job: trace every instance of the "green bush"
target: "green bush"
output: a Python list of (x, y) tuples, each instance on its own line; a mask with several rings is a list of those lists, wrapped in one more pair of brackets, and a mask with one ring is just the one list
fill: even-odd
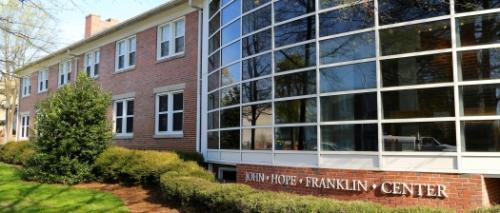
[(178, 201), (182, 205), (187, 205), (196, 206), (201, 210), (208, 212), (273, 212), (377, 212), (393, 212), (397, 213), (410, 212), (449, 212), (451, 211), (437, 209), (420, 207), (402, 208), (388, 208), (381, 205), (367, 202), (351, 201), (337, 201), (332, 199), (278, 192), (271, 192), (255, 190), (248, 186), (240, 184), (221, 184), (214, 181), (199, 178), (195, 177), (181, 176), (171, 173), (167, 173), (161, 176), (161, 188), (164, 198), (168, 200)]
[(213, 174), (212, 174), (201, 167), (194, 161), (188, 162), (181, 160), (177, 154), (172, 152), (147, 151), (133, 150), (117, 147), (110, 147), (97, 158), (94, 171), (94, 174), (102, 180), (107, 181), (119, 182), (123, 184), (131, 185), (142, 184), (146, 185), (157, 184), (159, 183), (160, 175), (166, 172), (178, 173), (180, 175), (192, 175), (198, 177), (209, 179), (213, 179)]
[(92, 167), (98, 155), (105, 150), (111, 137), (111, 126), (106, 117), (107, 110), (111, 102), (111, 98), (109, 94), (102, 91), (92, 79), (82, 71), (78, 76), (76, 81), (59, 89), (51, 97), (37, 105), (38, 111), (35, 122), (35, 133), (31, 139), (34, 143), (36, 152), (27, 162), (23, 171), (24, 179), (46, 182), (55, 182), (72, 184), (92, 179)]
[(9, 142), (6, 144), (0, 147), (0, 161), (11, 164), (24, 165), (29, 158), (34, 154), (33, 144), (28, 141), (21, 141), (17, 142), (13, 141), (14, 142)]
[(493, 206), (489, 208), (481, 208), (470, 211), (473, 213), (496, 213), (500, 212), (500, 205), (495, 205), (497, 206)]
[(179, 156), (179, 158), (185, 161), (192, 161), (196, 162), (200, 165), (205, 165), (205, 162), (202, 154), (197, 152), (189, 152), (175, 151)]

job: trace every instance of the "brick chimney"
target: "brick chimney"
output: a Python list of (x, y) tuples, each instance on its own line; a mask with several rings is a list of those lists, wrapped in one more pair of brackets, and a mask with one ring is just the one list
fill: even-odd
[(102, 20), (100, 16), (91, 14), (90, 14), (86, 16), (85, 25), (85, 32), (84, 37), (85, 39), (115, 25), (119, 23), (119, 20), (108, 18), (110, 19)]

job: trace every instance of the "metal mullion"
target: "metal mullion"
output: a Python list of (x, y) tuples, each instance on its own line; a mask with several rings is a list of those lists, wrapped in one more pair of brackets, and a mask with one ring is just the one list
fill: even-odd
[(462, 115), (460, 120), (463, 121), (483, 121), (496, 120), (500, 120), (500, 115), (496, 115), (482, 116), (466, 116)]
[[(272, 50), (277, 51), (287, 49), (300, 46), (308, 44), (311, 44), (315, 42), (315, 39), (310, 39), (310, 40), (298, 42), (292, 44), (280, 46), (281, 47), (275, 47), (275, 45), (273, 45), (274, 47), (274, 49)], [(274, 39), (274, 34), (273, 36), (273, 41)]]
[(274, 73), (274, 76), (278, 76), (290, 74), (298, 73), (306, 71), (310, 71), (316, 69), (316, 67), (314, 66), (309, 66), (311, 67), (303, 68), (295, 69)]
[(449, 20), (451, 16), (452, 15), (441, 15), (443, 16), (432, 17), (430, 18), (420, 19), (409, 21), (396, 23), (384, 25), (380, 25), (379, 28), (381, 30), (386, 30), (384, 29), (403, 27), (413, 25), (428, 23), (432, 22), (445, 20), (447, 19)]
[(377, 88), (371, 88), (369, 89), (358, 89), (342, 91), (334, 92), (324, 92), (319, 94), (320, 97), (336, 96), (354, 94), (372, 93), (376, 93), (378, 91)]
[(404, 86), (400, 86), (390, 87), (380, 88), (380, 89), (382, 92), (397, 91), (416, 90), (427, 89), (453, 87), (454, 85), (453, 81), (448, 83), (440, 83), (424, 84), (414, 85)]
[(374, 1), (372, 0), (367, 0), (365, 1), (358, 1), (351, 3), (343, 4), (331, 7), (320, 9), (318, 5), (318, 9), (317, 7), (318, 14), (321, 13), (328, 12), (332, 11), (346, 8), (351, 7), (365, 3), (372, 2)]
[(308, 95), (295, 96), (289, 97), (275, 98), (275, 101), (272, 102), (275, 102), (290, 101), (294, 100), (298, 100), (314, 98), (318, 95), (314, 94), (310, 94)]
[(265, 27), (264, 27), (260, 29), (253, 31), (244, 35), (243, 36), (243, 32), (240, 33), (242, 33), (241, 37), (244, 38), (248, 37), (252, 35), (254, 35), (261, 32), (268, 30), (273, 27), (270, 25)]
[(381, 122), (384, 124), (403, 123), (416, 123), (435, 122), (444, 122), (455, 121), (455, 117), (421, 117), (417, 118), (410, 118), (390, 119), (386, 119)]
[(321, 126), (322, 125), (336, 126), (341, 125), (348, 125), (365, 124), (377, 124), (378, 122), (378, 120), (347, 120), (343, 121), (323, 121), (319, 122)]
[(482, 15), (487, 14), (491, 14), (495, 13), (500, 12), (500, 8), (489, 8), (491, 9), (481, 10), (466, 12), (458, 13), (457, 14), (455, 10), (453, 15), (454, 17), (459, 18), (469, 16)]
[(271, 78), (271, 74), (263, 76), (261, 76), (257, 77), (244, 80), (241, 81), (242, 84), (245, 83), (256, 81), (261, 80), (268, 78)]
[(321, 41), (328, 40), (336, 38), (348, 36), (358, 34), (374, 31), (376, 29), (373, 27), (369, 27), (371, 28), (367, 28), (356, 30), (340, 33), (335, 34), (331, 35), (323, 36), (322, 37), (318, 36), (318, 39)]
[(274, 2), (270, 1), (266, 3), (252, 9), (245, 12), (244, 13), (242, 8), (242, 13), (241, 15), (242, 17), (257, 11), (263, 8), (272, 4)]
[(455, 122), (456, 145), (457, 163), (457, 168), (456, 168), (459, 172), (463, 170), (462, 167), (462, 160), (461, 156), (462, 148), (461, 132), (460, 117), (460, 95), (458, 83), (459, 82), (458, 71), (458, 61), (457, 44), (458, 40), (457, 39), (457, 35), (455, 11), (455, 0), (450, 0), (450, 11), (451, 17), (450, 17), (452, 50), (453, 69), (454, 97)]
[(288, 123), (276, 124), (273, 126), (277, 128), (284, 127), (304, 127), (317, 126), (317, 122), (308, 122), (306, 123)]
[(382, 170), (384, 169), (383, 148), (383, 133), (382, 126), (383, 114), (381, 90), (382, 85), (382, 81), (380, 63), (381, 58), (380, 31), (379, 21), (378, 4), (378, 0), (374, 0), (374, 25), (376, 57), (376, 75), (377, 81), (376, 79), (377, 101), (377, 128), (378, 136), (377, 140), (378, 144), (377, 149), (378, 149), (377, 153), (378, 159), (378, 168)]
[(429, 55), (437, 54), (448, 53), (452, 52), (452, 48), (444, 48), (446, 49), (428, 50), (416, 52), (405, 53), (389, 55), (381, 56), (378, 58), (381, 60), (396, 59), (410, 57), (422, 56)]
[(467, 51), (477, 50), (492, 49), (500, 48), (500, 43), (494, 43), (490, 44), (485, 44), (470, 46), (462, 47), (458, 47), (458, 44), (455, 49), (460, 52)]
[(272, 126), (272, 160), (271, 165), (275, 165), (276, 164), (275, 160), (276, 154), (276, 147), (275, 145), (276, 141), (275, 136), (276, 138), (276, 126), (275, 128), (276, 123), (275, 118), (276, 120), (275, 101), (275, 84), (274, 77), (276, 72), (275, 63), (276, 63), (275, 58), (275, 38), (274, 40), (275, 34), (275, 16), (274, 7), (275, 1), (271, 0), (271, 67), (271, 88), (272, 86), (271, 96)]
[(271, 49), (264, 51), (251, 55), (244, 57), (242, 57), (242, 61), (243, 61), (253, 58), (264, 55), (270, 53), (272, 53), (272, 49)]
[[(299, 20), (303, 18), (307, 18), (307, 17), (316, 15), (316, 12), (312, 12), (310, 13), (304, 14), (299, 16), (288, 19), (277, 23), (273, 23), (275, 24), (273, 26), (275, 27), (289, 23), (295, 21)], [(274, 22), (274, 18), (273, 16), (273, 20)]]

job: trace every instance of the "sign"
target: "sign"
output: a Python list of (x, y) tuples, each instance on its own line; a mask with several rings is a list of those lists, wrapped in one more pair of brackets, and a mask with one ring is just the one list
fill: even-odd
[(446, 186), (442, 184), (433, 184), (411, 183), (392, 181), (386, 181), (379, 183), (371, 183), (366, 180), (350, 179), (331, 177), (314, 177), (308, 176), (304, 177), (300, 177), (292, 175), (276, 174), (269, 174), (258, 172), (245, 172), (245, 182), (248, 182), (260, 184), (267, 184), (289, 186), (300, 186), (308, 188), (326, 189), (349, 192), (368, 192), (377, 190), (384, 195), (400, 195), (413, 196), (427, 198), (447, 198), (446, 190)]

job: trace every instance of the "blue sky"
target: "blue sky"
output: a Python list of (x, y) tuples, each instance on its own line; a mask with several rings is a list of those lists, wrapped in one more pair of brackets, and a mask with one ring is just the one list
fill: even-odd
[(100, 15), (102, 19), (113, 18), (123, 21), (130, 18), (131, 18), (168, 1), (169, 0), (72, 0), (76, 3), (77, 7), (68, 6), (69, 9), (63, 10), (55, 15), (58, 20), (59, 36), (57, 44), (59, 43), (58, 48), (61, 48), (79, 40), (83, 39), (85, 17), (89, 14), (93, 14)]

